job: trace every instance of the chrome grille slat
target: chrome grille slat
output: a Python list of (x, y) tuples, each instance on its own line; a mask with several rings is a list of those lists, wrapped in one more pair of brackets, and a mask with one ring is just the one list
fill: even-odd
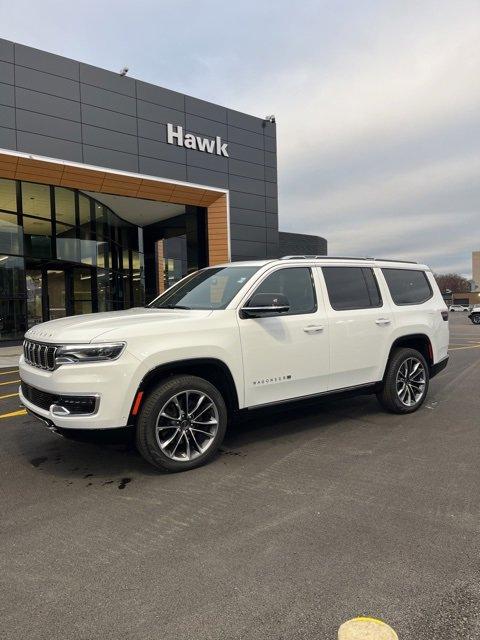
[(46, 370), (54, 370), (55, 366), (55, 355), (57, 348), (56, 346), (44, 343), (39, 343), (26, 339), (23, 346), (25, 360), (32, 366)]

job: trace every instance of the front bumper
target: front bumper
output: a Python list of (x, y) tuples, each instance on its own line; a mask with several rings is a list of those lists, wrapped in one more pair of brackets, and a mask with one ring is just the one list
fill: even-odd
[(127, 426), (131, 408), (138, 384), (135, 374), (138, 370), (139, 360), (125, 351), (120, 358), (114, 361), (83, 364), (64, 365), (53, 371), (42, 370), (30, 365), (21, 357), (19, 367), (19, 371), (22, 382), (46, 394), (73, 397), (95, 396), (97, 400), (94, 412), (87, 415), (76, 415), (72, 413), (63, 416), (54, 414), (51, 409), (34, 404), (34, 397), (30, 401), (22, 392), (22, 388), (19, 389), (19, 399), (26, 409), (40, 419), (48, 423), (52, 428), (71, 429), (109, 429)]

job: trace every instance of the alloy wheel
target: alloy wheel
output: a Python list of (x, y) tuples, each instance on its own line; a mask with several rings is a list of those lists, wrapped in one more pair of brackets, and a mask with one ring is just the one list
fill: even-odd
[(422, 398), (425, 392), (426, 384), (426, 373), (424, 365), (418, 358), (410, 357), (403, 361), (398, 370), (396, 378), (396, 389), (398, 397), (405, 406), (411, 407), (417, 404)]
[(214, 402), (206, 393), (192, 389), (175, 394), (164, 404), (157, 417), (155, 429), (157, 443), (164, 455), (178, 462), (186, 462), (194, 460), (205, 453), (211, 446), (218, 431), (219, 421), (219, 412)]

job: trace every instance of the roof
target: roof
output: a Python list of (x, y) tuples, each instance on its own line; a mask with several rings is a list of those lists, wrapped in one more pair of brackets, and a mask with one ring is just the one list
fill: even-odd
[(291, 263), (328, 265), (329, 264), (347, 264), (351, 265), (356, 264), (366, 266), (372, 266), (396, 268), (406, 268), (424, 270), (429, 270), (428, 266), (417, 262), (398, 259), (357, 257), (310, 255), (296, 255), (292, 256), (284, 256), (280, 258), (265, 260), (255, 260), (237, 261), (233, 263), (227, 263), (215, 265), (217, 267), (223, 267), (235, 265), (242, 266), (262, 267), (266, 265)]

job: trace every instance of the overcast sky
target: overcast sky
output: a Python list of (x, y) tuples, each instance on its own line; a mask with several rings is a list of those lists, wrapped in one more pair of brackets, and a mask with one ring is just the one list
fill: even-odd
[(281, 228), (327, 236), (330, 254), (406, 257), (427, 262), (436, 270), (471, 274), (471, 250), (480, 249), (480, 0), (356, 0), (302, 1), (222, 0), (51, 1), (0, 0), (0, 36), (117, 71), (128, 64), (132, 76), (263, 117), (273, 113), (277, 117), (280, 209)]

